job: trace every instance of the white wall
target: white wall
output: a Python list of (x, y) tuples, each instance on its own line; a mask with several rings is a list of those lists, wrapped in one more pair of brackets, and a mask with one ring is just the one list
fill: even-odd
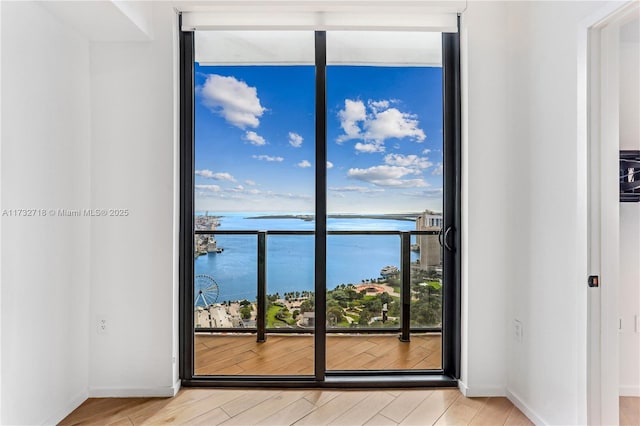
[(174, 325), (178, 320), (175, 316), (174, 205), (175, 182), (174, 109), (174, 30), (177, 26), (172, 8), (164, 2), (153, 7), (154, 40), (146, 42), (91, 43), (92, 180), (91, 184), (92, 204), (98, 208), (120, 208), (129, 210), (129, 216), (96, 219), (91, 224), (92, 241), (90, 252), (91, 266), (91, 322), (103, 317), (107, 319), (109, 331), (105, 334), (92, 333), (90, 341), (90, 394), (94, 396), (172, 395), (177, 378), (174, 360), (177, 338)]
[(89, 75), (89, 43), (56, 19), (40, 6), (33, 3), (2, 2), (2, 162), (1, 167), (2, 209), (45, 209), (48, 217), (2, 217), (2, 304), (1, 308), (2, 340), (2, 424), (37, 424), (57, 422), (87, 397), (89, 343), (88, 339), (89, 285), (89, 219), (80, 217), (51, 217), (49, 209), (79, 209), (88, 207), (90, 178), (89, 159), (90, 118)]
[[(172, 395), (177, 375), (173, 358), (176, 354), (176, 189), (174, 12), (168, 3), (153, 5), (153, 41), (87, 43), (35, 5), (2, 3), (2, 208), (39, 207), (129, 208), (130, 216), (97, 218), (87, 222), (78, 218), (2, 219), (2, 423), (39, 423), (56, 418), (60, 410), (85, 395), (87, 386), (92, 395)], [(575, 199), (577, 164), (576, 124), (577, 22), (600, 5), (596, 3), (512, 3), (470, 2), (463, 18), (464, 130), (463, 165), (463, 293), (464, 297), (462, 387), (470, 395), (507, 394), (538, 422), (574, 424), (586, 417), (586, 391), (581, 385), (586, 347), (581, 340), (586, 297), (575, 267), (580, 251), (574, 220), (580, 213)], [(522, 320), (523, 340), (514, 342), (512, 320)], [(6, 35), (28, 27), (23, 45)], [(107, 334), (96, 334), (96, 319), (107, 318)], [(20, 11), (29, 23), (7, 16), (9, 11)]]
[(462, 278), (463, 283), (461, 389), (467, 396), (492, 395), (504, 395), (506, 380), (506, 313), (507, 281), (512, 262), (510, 252), (514, 249), (508, 244), (511, 237), (507, 194), (509, 157), (506, 118), (508, 105), (506, 81), (507, 77), (507, 41), (504, 29), (507, 20), (505, 3), (500, 2), (470, 3), (463, 16), (461, 34), (461, 58), (463, 94), (463, 174), (462, 178), (463, 204)]
[[(584, 237), (576, 224), (583, 223), (586, 212), (577, 208), (584, 185), (580, 180), (582, 168), (578, 126), (578, 56), (579, 24), (603, 5), (596, 2), (515, 2), (508, 5), (510, 58), (509, 73), (510, 107), (506, 122), (510, 130), (511, 160), (510, 175), (521, 183), (510, 188), (510, 214), (515, 238), (509, 244), (514, 263), (508, 283), (508, 363), (507, 394), (536, 422), (550, 424), (580, 424), (586, 422), (586, 316), (587, 302), (586, 271), (580, 270), (586, 255), (586, 247), (579, 243)], [(521, 341), (516, 341), (511, 323), (515, 319), (521, 320), (523, 335)]]
[[(173, 30), (175, 26), (173, 9), (165, 3), (153, 17), (162, 30), (154, 42), (90, 43), (96, 34), (75, 32), (84, 17), (70, 12), (64, 3), (2, 2), (2, 163), (2, 209), (43, 208), (49, 214), (43, 218), (2, 217), (1, 328), (0, 424), (34, 424), (58, 422), (89, 395), (172, 395), (177, 378), (176, 355), (177, 340), (174, 284), (177, 273), (173, 244), (175, 240), (174, 193), (175, 158)], [(129, 208), (129, 217), (51, 217), (49, 209)], [(125, 10), (100, 26), (129, 27), (129, 5), (117, 4)], [(133, 10), (145, 33), (150, 33), (151, 5)], [(108, 334), (96, 334), (96, 318), (107, 318)], [(92, 5), (82, 4), (87, 12), (110, 9), (106, 3)], [(145, 35), (131, 31), (132, 39), (149, 40)], [(113, 34), (114, 39), (122, 40), (122, 34)]]
[[(619, 335), (620, 339), (620, 394), (624, 396), (640, 396), (640, 331), (635, 324), (636, 316), (640, 316), (640, 203), (620, 203), (620, 272), (619, 303), (619, 315), (622, 321), (622, 328)], [(620, 46), (620, 150), (640, 150), (640, 84), (638, 78), (640, 74), (640, 42), (638, 38), (638, 28), (640, 21), (636, 19), (622, 27)]]
[(640, 72), (640, 41), (638, 40), (639, 34), (640, 18), (637, 18), (625, 24), (620, 28), (620, 150), (636, 150), (640, 149), (640, 83), (637, 77)]
[(620, 280), (619, 315), (622, 321), (622, 329), (619, 334), (620, 340), (620, 396), (640, 396), (640, 331), (634, 323), (640, 314), (640, 203), (621, 203), (620, 208)]
[[(0, 218), (0, 422), (2, 422), (2, 400), (3, 402), (2, 393), (3, 384), (2, 364), (2, 317), (1, 313), (2, 305), (2, 221)], [(0, 189), (1, 187), (2, 165), (2, 143), (1, 145), (2, 137), (2, 102), (0, 101)], [(2, 51), (2, 32), (0, 27), (0, 100), (2, 99), (2, 69), (1, 65)], [(0, 2), (0, 25), (2, 21), (2, 2)], [(0, 195), (0, 209), (1, 211), (3, 206), (2, 202), (2, 198)]]

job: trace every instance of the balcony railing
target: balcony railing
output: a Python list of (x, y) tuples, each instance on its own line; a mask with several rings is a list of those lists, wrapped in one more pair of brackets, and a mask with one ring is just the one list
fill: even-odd
[[(328, 230), (327, 235), (360, 235), (391, 236), (396, 235), (400, 237), (400, 325), (393, 327), (326, 327), (327, 333), (347, 333), (351, 334), (366, 333), (399, 333), (400, 341), (410, 341), (410, 333), (442, 332), (441, 325), (433, 327), (411, 327), (411, 237), (424, 235), (437, 236), (440, 242), (442, 232), (435, 230), (414, 231), (378, 230)], [(314, 333), (314, 327), (267, 327), (266, 315), (267, 299), (267, 236), (312, 236), (316, 233), (311, 230), (307, 231), (299, 230), (272, 230), (268, 231), (248, 230), (196, 230), (195, 235), (255, 235), (257, 240), (257, 276), (256, 327), (202, 327), (194, 328), (195, 332), (218, 333), (256, 333), (258, 342), (266, 341), (266, 333)]]

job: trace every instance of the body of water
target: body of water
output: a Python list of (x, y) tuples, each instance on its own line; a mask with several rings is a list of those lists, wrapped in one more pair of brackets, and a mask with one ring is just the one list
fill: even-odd
[[(379, 278), (381, 268), (388, 265), (400, 266), (400, 237), (395, 235), (329, 235), (327, 239), (327, 288), (332, 289), (341, 284), (361, 284), (363, 279)], [(224, 248), (224, 252), (217, 254), (211, 253), (197, 257), (195, 261), (195, 273), (208, 275), (214, 278), (219, 288), (218, 302), (244, 299), (255, 300), (257, 292), (257, 237), (253, 235), (216, 235), (218, 247)], [(314, 235), (267, 235), (267, 293), (271, 294), (314, 289)], [(221, 215), (219, 230), (314, 230), (314, 223), (296, 219), (249, 219), (260, 214), (248, 213), (234, 213)], [(410, 221), (375, 219), (340, 218), (327, 220), (329, 230), (415, 230), (415, 223)], [(418, 258), (420, 254), (412, 252), (412, 262)]]

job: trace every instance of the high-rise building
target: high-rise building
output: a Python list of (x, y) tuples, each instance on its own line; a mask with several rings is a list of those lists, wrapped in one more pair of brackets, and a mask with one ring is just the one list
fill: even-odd
[[(438, 234), (433, 235), (418, 235), (416, 238), (420, 253), (420, 268), (425, 270), (431, 267), (440, 266), (442, 261), (441, 254), (441, 248), (438, 239)], [(441, 231), (443, 224), (443, 217), (441, 213), (425, 210), (416, 220), (416, 231)]]

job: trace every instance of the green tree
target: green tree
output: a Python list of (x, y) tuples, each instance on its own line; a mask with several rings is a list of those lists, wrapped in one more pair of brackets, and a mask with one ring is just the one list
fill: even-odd
[(314, 312), (315, 306), (314, 308), (314, 303), (312, 299), (306, 299), (301, 303), (300, 307), (300, 311), (301, 313), (310, 312)]
[(393, 298), (386, 292), (385, 292), (380, 295), (380, 299), (382, 304), (386, 303), (388, 304), (392, 302), (393, 300)]
[(328, 293), (329, 298), (328, 303), (332, 300), (338, 303), (341, 307), (345, 308), (347, 307), (347, 303), (349, 300), (349, 298), (347, 294), (344, 290), (334, 290)]
[(392, 317), (396, 317), (400, 316), (400, 304), (397, 300), (393, 300), (388, 306), (388, 316)]
[(338, 306), (334, 306), (327, 309), (327, 318), (330, 323), (335, 324), (340, 323), (343, 319), (343, 309)]
[(242, 319), (249, 319), (251, 318), (252, 310), (251, 306), (243, 306), (240, 310), (240, 314)]
[(370, 312), (373, 316), (380, 315), (382, 307), (382, 303), (379, 297), (374, 299), (364, 301), (364, 306), (366, 310)]
[(364, 310), (360, 312), (360, 313), (358, 321), (358, 325), (363, 326), (367, 326), (369, 321), (371, 318), (371, 314), (367, 311)]
[(360, 298), (360, 294), (352, 287), (347, 287), (344, 291), (345, 294), (347, 298), (347, 300), (352, 301), (356, 300)]
[(411, 322), (416, 325), (423, 326), (432, 326), (439, 325), (442, 321), (442, 293), (441, 288), (435, 289), (431, 286), (422, 286), (421, 290), (418, 295), (418, 300), (411, 303)]

